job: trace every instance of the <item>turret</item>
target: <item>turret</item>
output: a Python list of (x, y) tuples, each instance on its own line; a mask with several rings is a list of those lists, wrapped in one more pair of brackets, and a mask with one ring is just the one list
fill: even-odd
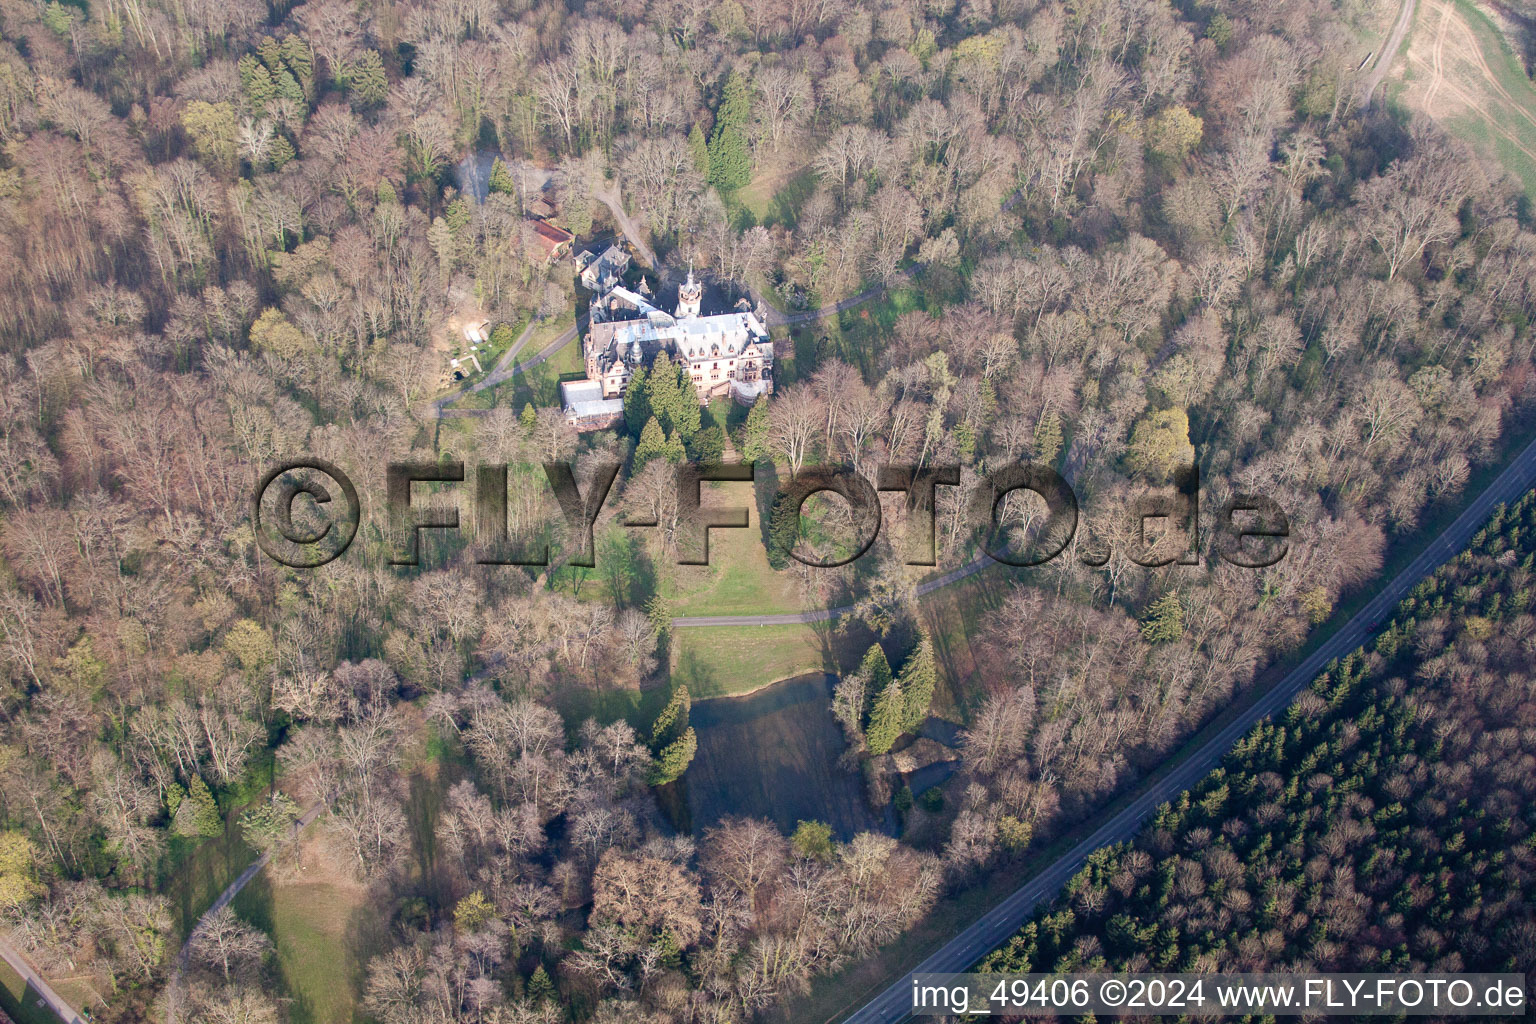
[(702, 284), (697, 282), (694, 277), (691, 261), (687, 281), (679, 287), (679, 300), (676, 309), (676, 316), (680, 319), (699, 315), (702, 297)]

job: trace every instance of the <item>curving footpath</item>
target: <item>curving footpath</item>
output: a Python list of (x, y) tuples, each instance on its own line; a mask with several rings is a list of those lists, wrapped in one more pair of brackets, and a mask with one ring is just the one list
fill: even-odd
[[(874, 285), (855, 295), (819, 308), (793, 313), (787, 313), (775, 306), (756, 290), (752, 292), (753, 300), (765, 309), (764, 321), (767, 326), (786, 326), (815, 321), (833, 316), (860, 305), (885, 293), (889, 286), (883, 283)], [(921, 269), (921, 265), (915, 265), (898, 272), (892, 279), (891, 284), (905, 283), (913, 279)]]
[[(239, 893), (271, 860), (271, 850), (263, 853), (238, 876), (200, 917), (188, 934), (180, 949), (167, 986), (166, 1012), (167, 1024), (175, 1024), (179, 1019), (180, 991), (184, 973), (190, 959), (192, 941), (213, 914), (231, 903)], [(329, 798), (309, 808), (295, 821), (291, 838), (295, 838), (319, 817), (329, 803)], [(64, 1024), (74, 1024), (67, 1017)]]
[(567, 344), (574, 339), (586, 317), (581, 317), (536, 354), (523, 362), (513, 365), (513, 361), (521, 351), (539, 321), (532, 321), (524, 329), (485, 377), (434, 400), (425, 407), (425, 416), (430, 418), (483, 415), (489, 410), (449, 410), (446, 406), (467, 396), (497, 385), (519, 373), (533, 368), (546, 361)]
[(1354, 650), (1421, 580), (1464, 548), (1497, 505), (1515, 500), (1536, 485), (1536, 444), (1533, 440), (1488, 487), (1467, 505), (1462, 514), (1374, 597), (1305, 660), (1259, 696), (1254, 704), (1091, 834), (845, 1020), (845, 1024), (897, 1024), (909, 1017), (914, 973), (962, 973), (1011, 936), (1084, 865), (1090, 853), (1104, 846), (1131, 839), (1161, 804), (1169, 801), (1205, 776), (1254, 725), (1287, 706), (1327, 663)]

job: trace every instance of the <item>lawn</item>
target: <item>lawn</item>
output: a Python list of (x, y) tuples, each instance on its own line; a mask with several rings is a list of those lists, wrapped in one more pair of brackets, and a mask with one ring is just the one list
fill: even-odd
[(0, 960), (0, 1009), (18, 1024), (60, 1024), (60, 1019), (45, 1005), (39, 1006), (40, 996), (25, 983), (24, 979), (13, 970), (8, 963)]
[(387, 947), (387, 928), (367, 900), (366, 889), (326, 864), (313, 840), (304, 845), (295, 873), (274, 878), (270, 869), (257, 876), (235, 900), (235, 912), (271, 935), (276, 949), (278, 970), (289, 1006), (288, 1020), (294, 1024), (351, 1024), (357, 1018), (356, 1003), (363, 984), (367, 959)]
[(755, 176), (753, 180), (730, 197), (730, 212), (734, 223), (740, 230), (760, 224), (768, 227), (781, 226), (792, 229), (797, 226), (799, 210), (815, 190), (816, 174), (809, 166), (800, 165), (781, 170), (770, 169)]
[[(746, 482), (702, 482), (701, 503), (706, 507), (748, 507), (750, 524), (745, 528), (710, 528), (708, 566), (670, 566), (676, 588), (671, 591), (674, 615), (687, 617), (727, 614), (782, 614), (807, 610), (796, 579), (789, 571), (776, 572), (769, 563), (760, 519), (772, 482), (758, 480), (759, 495)], [(622, 606), (643, 608), (655, 592), (657, 574), (648, 554), (648, 528), (624, 526), (615, 521), (599, 528), (595, 536), (597, 566), (590, 568), (560, 567), (553, 575), (555, 588), (581, 600), (617, 603)]]
[[(500, 384), (467, 395), (452, 407), (464, 409), (486, 409), (501, 405), (508, 405), (518, 410), (530, 402), (536, 407), (555, 406), (559, 404), (558, 385), (563, 375), (580, 375), (583, 370), (579, 335), (544, 362), (525, 372), (519, 372)], [(516, 357), (519, 362), (531, 359), (573, 324), (573, 314), (568, 314), (536, 326)]]
[(674, 630), (672, 642), (672, 680), (687, 685), (692, 696), (699, 698), (745, 693), (782, 679), (813, 672), (837, 670), (834, 642), (827, 623), (801, 625), (703, 627)]
[[(834, 316), (796, 326), (789, 330), (789, 345), (776, 348), (775, 376), (779, 386), (808, 378), (824, 360), (836, 358), (860, 369), (866, 379), (877, 379), (881, 369), (878, 362), (883, 340), (889, 337), (896, 321), (903, 313), (924, 308), (937, 312), (943, 307), (917, 288), (904, 285)], [(811, 304), (820, 304), (823, 300), (816, 298)]]
[(675, 615), (772, 614), (803, 611), (806, 607), (791, 572), (775, 572), (769, 564), (760, 519), (762, 506), (746, 483), (706, 483), (701, 486), (701, 504), (750, 508), (747, 529), (711, 529), (709, 533), (709, 566), (681, 566), (677, 567), (679, 592), (674, 608)]
[(655, 720), (670, 696), (669, 688), (665, 684), (644, 690), (611, 688), (607, 689), (580, 689), (572, 687), (561, 687), (551, 693), (550, 700), (560, 714), (568, 729), (573, 732), (588, 718), (594, 718), (603, 723), (624, 720), (634, 727), (641, 736), (648, 736)]
[(189, 840), (173, 838), (173, 856), (180, 854), (162, 890), (169, 899), (181, 933), (185, 934), (217, 897), (258, 855), (242, 840), (239, 827), (235, 822), (237, 810), (229, 812), (225, 835), (201, 842), (187, 850), (183, 844), (190, 846)]
[(1528, 194), (1536, 195), (1536, 90), (1500, 27), (1480, 8), (1469, 0), (1426, 0), (1420, 6), (1391, 98), (1393, 105), (1429, 116), (1520, 180)]
[[(581, 354), (581, 342), (578, 336), (539, 365), (515, 374), (506, 381), (481, 393), (488, 397), (484, 407), (506, 405), (520, 412), (525, 405), (532, 404), (535, 408), (556, 407), (560, 405), (559, 385), (561, 380), (584, 376)], [(552, 340), (557, 331), (546, 336), (542, 342), (530, 341), (523, 351), (523, 358), (530, 358)]]
[(1014, 583), (1024, 579), (1023, 571), (992, 567), (924, 596), (920, 601), (922, 622), (933, 640), (940, 679), (935, 692), (933, 713), (961, 723), (967, 719), (970, 706), (977, 696), (967, 685), (976, 670), (979, 653), (970, 640), (979, 630), (986, 615), (1000, 605)]

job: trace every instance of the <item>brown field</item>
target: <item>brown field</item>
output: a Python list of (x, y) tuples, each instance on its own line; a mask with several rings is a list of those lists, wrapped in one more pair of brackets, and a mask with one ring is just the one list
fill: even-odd
[(1404, 60), (1398, 63), (1392, 100), (1408, 110), (1429, 117), (1469, 143), (1486, 158), (1502, 166), (1523, 183), (1529, 194), (1536, 190), (1536, 92), (1502, 30), (1486, 10), (1466, 0), (1420, 0)]

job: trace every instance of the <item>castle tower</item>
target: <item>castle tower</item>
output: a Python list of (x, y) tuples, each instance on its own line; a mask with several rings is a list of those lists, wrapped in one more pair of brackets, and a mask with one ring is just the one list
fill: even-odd
[(691, 261), (687, 281), (679, 287), (679, 300), (676, 309), (676, 315), (678, 319), (699, 315), (702, 297), (702, 284), (695, 281)]

